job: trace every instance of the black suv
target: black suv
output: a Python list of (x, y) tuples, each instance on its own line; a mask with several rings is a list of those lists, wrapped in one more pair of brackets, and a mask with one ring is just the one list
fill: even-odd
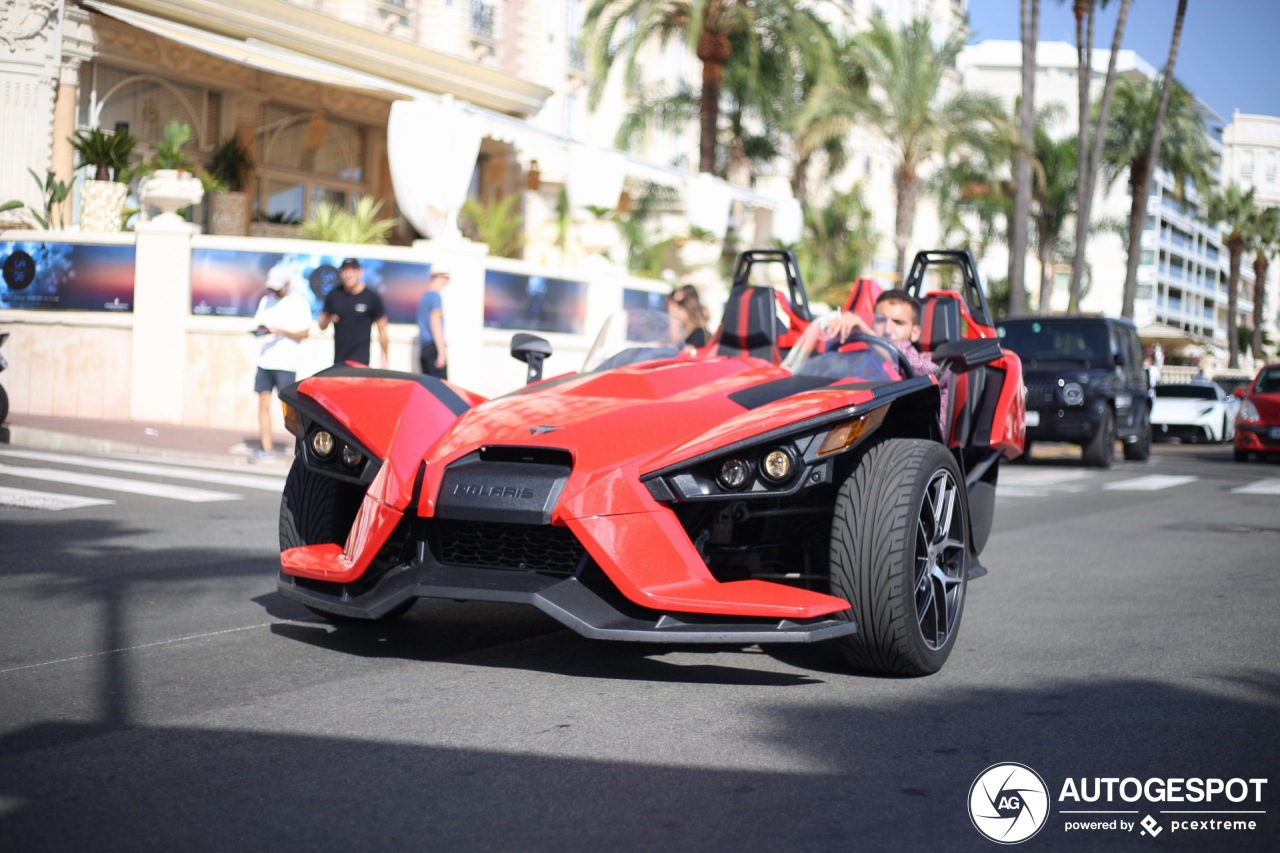
[(1149, 457), (1151, 440), (1150, 414), (1151, 402), (1150, 387), (1135, 326), (1130, 320), (1097, 316), (1011, 317), (996, 324), (1001, 344), (1021, 356), (1026, 390), (1026, 445), (1028, 453), (1034, 440), (1071, 442), (1082, 446), (1084, 464), (1107, 469), (1113, 461), (1116, 439), (1122, 440), (1125, 459), (1143, 461)]

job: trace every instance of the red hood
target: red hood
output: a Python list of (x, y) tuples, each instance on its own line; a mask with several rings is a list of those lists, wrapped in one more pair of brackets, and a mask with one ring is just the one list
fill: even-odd
[[(436, 495), (447, 464), (485, 445), (558, 448), (572, 453), (574, 471), (562, 497), (561, 507), (570, 505), (574, 496), (621, 474), (630, 480), (644, 473), (787, 424), (871, 399), (872, 391), (834, 387), (786, 397), (751, 410), (729, 398), (729, 394), (792, 375), (762, 361), (727, 358), (702, 361), (672, 360), (560, 380), (481, 404), (455, 421), (430, 451), (423, 496)], [(634, 504), (599, 506), (590, 502), (573, 504), (577, 511), (605, 514), (642, 509)]]
[(1252, 393), (1246, 397), (1257, 409), (1262, 421), (1269, 424), (1280, 423), (1280, 393)]

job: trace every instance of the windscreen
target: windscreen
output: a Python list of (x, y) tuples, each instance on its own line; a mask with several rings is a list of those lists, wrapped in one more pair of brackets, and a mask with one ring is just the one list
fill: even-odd
[(1191, 383), (1193, 384), (1165, 384), (1156, 386), (1155, 391), (1157, 397), (1167, 399), (1198, 399), (1217, 400), (1217, 394), (1214, 387), (1202, 384)]
[(1003, 346), (1017, 353), (1025, 366), (1061, 363), (1091, 367), (1111, 366), (1112, 362), (1106, 324), (1096, 322), (1034, 321), (1006, 322), (997, 325), (997, 333)]

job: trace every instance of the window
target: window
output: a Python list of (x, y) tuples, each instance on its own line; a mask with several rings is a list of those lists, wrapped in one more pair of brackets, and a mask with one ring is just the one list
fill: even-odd
[(1254, 164), (1254, 152), (1250, 149), (1245, 149), (1240, 152), (1241, 175), (1248, 176), (1252, 175)]
[(301, 221), (322, 202), (329, 202), (349, 209), (363, 191), (364, 131), (360, 126), (328, 116), (323, 110), (304, 111), (276, 104), (267, 104), (263, 108), (256, 144), (258, 155), (257, 178), (259, 182), (258, 215), (270, 221), (293, 222)]

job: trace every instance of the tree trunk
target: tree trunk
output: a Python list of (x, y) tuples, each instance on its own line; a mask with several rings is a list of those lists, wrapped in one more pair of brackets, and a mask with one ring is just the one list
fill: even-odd
[(1086, 241), (1080, 236), (1088, 231), (1086, 196), (1086, 182), (1080, 177), (1088, 167), (1089, 137), (1089, 87), (1091, 76), (1091, 62), (1093, 23), (1092, 13), (1095, 0), (1075, 0), (1073, 8), (1076, 25), (1078, 106), (1076, 235), (1075, 252), (1069, 282), (1068, 312), (1077, 312), (1083, 272), (1087, 262)]
[(899, 277), (899, 287), (905, 280), (907, 271), (905, 262), (907, 246), (912, 234), (917, 202), (919, 180), (913, 169), (904, 163), (900, 165), (895, 176), (895, 184), (897, 200), (895, 239), (896, 255), (896, 267)]
[(1152, 130), (1152, 136), (1147, 156), (1148, 166), (1134, 190), (1133, 215), (1137, 221), (1131, 220), (1122, 309), (1122, 317), (1133, 319), (1136, 293), (1136, 273), (1141, 254), (1140, 237), (1145, 224), (1149, 190), (1152, 177), (1161, 164), (1160, 148), (1163, 131), (1163, 125), (1174, 82), (1174, 75), (1187, 4), (1187, 0), (1179, 0), (1168, 57), (1162, 80), (1159, 100)]
[(1026, 313), (1025, 269), (1032, 191), (1032, 175), (1030, 152), (1034, 146), (1034, 131), (1035, 111), (1034, 88), (1037, 65), (1037, 39), (1039, 20), (1039, 0), (1021, 0), (1022, 86), (1019, 114), (1020, 146), (1016, 154), (1015, 192), (1013, 220), (1009, 225), (1009, 313), (1013, 315)]
[(702, 86), (699, 105), (700, 125), (700, 139), (699, 172), (711, 173), (715, 171), (718, 135), (719, 102), (721, 96), (724, 64), (731, 56), (732, 50), (729, 40), (725, 35), (705, 28), (700, 35), (696, 53), (702, 64)]
[(1050, 270), (1051, 256), (1050, 247), (1048, 241), (1042, 239), (1038, 248), (1038, 256), (1040, 264), (1039, 307), (1038, 314), (1043, 315), (1048, 315), (1052, 313), (1052, 303), (1053, 277)]
[[(1121, 4), (1112, 43), (1109, 62), (1098, 119), (1092, 139), (1092, 148), (1085, 165), (1078, 170), (1079, 179), (1085, 182), (1078, 199), (1076, 238), (1076, 261), (1073, 265), (1070, 290), (1070, 311), (1079, 310), (1084, 269), (1086, 264), (1092, 204), (1105, 136), (1104, 130), (1107, 124), (1116, 75), (1117, 58), (1122, 42), (1131, 0), (1121, 0)], [(1091, 12), (1089, 19), (1088, 49), (1092, 53), (1093, 33), (1093, 17)], [(1087, 118), (1082, 120), (1081, 127), (1087, 129)], [(1085, 95), (1090, 72), (1086, 71)], [(1087, 117), (1087, 102), (1084, 110)], [(1091, 57), (1088, 65), (1091, 70)]]
[(1245, 240), (1239, 235), (1234, 233), (1228, 237), (1227, 246), (1229, 253), (1228, 300), (1228, 320), (1227, 324), (1229, 359), (1229, 367), (1234, 369), (1239, 367), (1238, 325), (1237, 320), (1239, 280), (1241, 261)]
[(1251, 350), (1257, 366), (1261, 364), (1263, 359), (1263, 340), (1264, 302), (1266, 291), (1266, 280), (1269, 264), (1265, 251), (1261, 251), (1256, 254), (1253, 267), (1255, 274), (1255, 281), (1253, 295), (1253, 329), (1251, 343)]
[[(1141, 159), (1133, 161), (1129, 168), (1129, 180), (1131, 199), (1127, 239), (1127, 247), (1126, 278), (1122, 303), (1122, 317), (1133, 319), (1133, 298), (1136, 291), (1136, 270), (1141, 251), (1141, 236), (1145, 228), (1149, 189), (1152, 171), (1158, 167), (1158, 161), (1151, 161), (1148, 154)], [(1134, 289), (1131, 293), (1129, 282), (1131, 274), (1135, 283)]]

